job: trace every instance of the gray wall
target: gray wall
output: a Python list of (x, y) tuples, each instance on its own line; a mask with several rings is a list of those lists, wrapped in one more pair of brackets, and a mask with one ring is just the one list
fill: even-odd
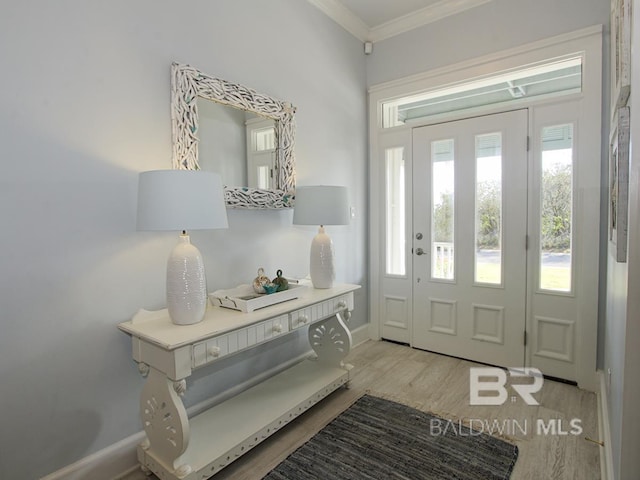
[[(606, 332), (604, 336), (604, 361), (613, 451), (613, 463), (616, 480), (636, 480), (640, 471), (640, 402), (640, 377), (637, 372), (640, 361), (640, 206), (640, 145), (640, 98), (637, 90), (640, 74), (640, 35), (635, 35), (632, 41), (632, 95), (630, 100), (631, 136), (631, 150), (629, 194), (628, 258), (626, 263), (616, 263), (614, 250), (609, 247)], [(640, 25), (640, 2), (633, 1), (633, 25)]]
[[(338, 281), (366, 284), (366, 132), (365, 63), (361, 44), (309, 4), (298, 0), (148, 0), (99, 2), (30, 0), (4, 3), (0, 17), (0, 60), (3, 72), (0, 93), (0, 143), (3, 169), (0, 178), (1, 322), (0, 345), (1, 385), (0, 478), (31, 479), (47, 474), (140, 431), (138, 400), (143, 381), (131, 359), (130, 339), (115, 328), (142, 307), (154, 310), (164, 305), (166, 259), (178, 236), (172, 233), (135, 232), (137, 173), (143, 170), (171, 168), (170, 89), (170, 62), (186, 62), (204, 71), (291, 102), (297, 106), (297, 179), (300, 184), (347, 184), (358, 215), (350, 226), (330, 228), (338, 260)], [(291, 226), (291, 211), (229, 211), (229, 230), (193, 233), (192, 240), (204, 255), (210, 291), (251, 281), (260, 265), (273, 274), (280, 267), (290, 276), (308, 273), (308, 252), (315, 228)], [(199, 374), (190, 381), (186, 401), (189, 405), (303, 352), (304, 340), (295, 335), (237, 358), (212, 378)], [(353, 327), (367, 321), (366, 288), (357, 292)]]

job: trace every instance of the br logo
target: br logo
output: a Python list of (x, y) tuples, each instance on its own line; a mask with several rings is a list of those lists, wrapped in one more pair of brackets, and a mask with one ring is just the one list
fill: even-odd
[[(506, 385), (508, 381), (507, 371), (510, 378), (528, 379), (532, 380), (525, 383), (511, 383), (510, 386), (524, 401), (528, 405), (539, 405), (538, 401), (532, 396), (542, 388), (544, 380), (541, 371), (536, 368), (527, 367), (521, 368), (511, 368), (506, 371), (500, 368), (492, 367), (470, 368), (470, 405), (502, 405), (507, 401), (509, 394)], [(512, 401), (515, 401), (516, 397), (512, 396)]]

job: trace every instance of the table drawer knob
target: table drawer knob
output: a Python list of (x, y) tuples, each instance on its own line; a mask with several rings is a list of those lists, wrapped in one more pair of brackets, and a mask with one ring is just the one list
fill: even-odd
[(280, 324), (275, 324), (273, 327), (273, 331), (276, 333), (282, 333), (283, 329), (282, 325)]
[(342, 310), (347, 309), (348, 306), (346, 301), (342, 300), (337, 303), (337, 309)]
[(219, 357), (220, 353), (220, 348), (216, 346), (213, 346), (208, 349), (208, 353), (212, 356), (215, 357)]
[(308, 317), (303, 315), (298, 318), (298, 324), (305, 324), (309, 321)]

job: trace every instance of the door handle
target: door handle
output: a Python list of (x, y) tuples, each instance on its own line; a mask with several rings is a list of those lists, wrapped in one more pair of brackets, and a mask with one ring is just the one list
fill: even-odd
[(425, 253), (423, 249), (419, 247), (418, 249), (417, 247), (415, 251), (416, 255), (420, 255), (419, 256), (424, 254)]

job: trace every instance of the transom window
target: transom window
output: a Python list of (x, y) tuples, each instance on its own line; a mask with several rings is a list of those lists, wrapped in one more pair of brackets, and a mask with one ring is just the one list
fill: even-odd
[(546, 62), (535, 66), (529, 66), (493, 75), (488, 78), (484, 78), (427, 92), (412, 95), (382, 103), (382, 116), (383, 128), (389, 128), (413, 123), (436, 115), (467, 110), (475, 108), (496, 105), (506, 105), (524, 100), (577, 93), (582, 91), (582, 57), (578, 57)]

